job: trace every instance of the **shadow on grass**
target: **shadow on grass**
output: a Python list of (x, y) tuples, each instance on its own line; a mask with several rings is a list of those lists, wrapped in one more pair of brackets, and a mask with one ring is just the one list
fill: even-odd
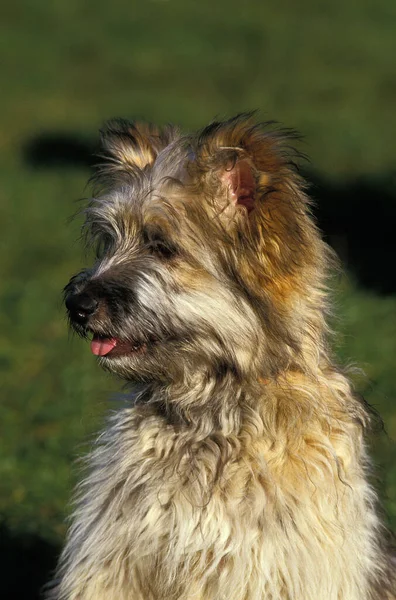
[[(329, 242), (337, 252), (345, 265), (356, 277), (360, 285), (382, 294), (396, 293), (396, 245), (393, 239), (396, 217), (396, 182), (394, 174), (379, 175), (374, 177), (363, 177), (351, 180), (327, 180), (311, 172), (306, 172), (305, 176), (311, 184), (310, 192), (317, 202), (315, 212), (320, 226)], [(98, 161), (98, 148), (95, 143), (77, 135), (53, 132), (41, 133), (27, 142), (22, 150), (25, 161), (29, 166), (37, 169), (60, 168), (89, 168)]]
[(37, 169), (78, 167), (76, 168), (89, 168), (94, 165), (98, 161), (95, 155), (99, 149), (96, 144), (79, 135), (60, 132), (50, 132), (46, 133), (41, 133), (27, 141), (23, 149), (23, 156), (25, 163), (32, 167)]
[(11, 533), (6, 527), (0, 526), (0, 561), (2, 568), (2, 572), (0, 580), (0, 597), (9, 600), (38, 600), (42, 598), (42, 587), (50, 580), (56, 564), (59, 548), (36, 536)]
[(331, 181), (320, 178), (316, 175), (308, 174), (307, 178), (311, 183), (310, 193), (316, 200), (315, 212), (318, 222), (328, 241), (336, 251), (349, 271), (353, 273), (360, 285), (381, 294), (396, 293), (396, 246), (394, 234), (396, 223), (396, 178), (394, 174), (359, 178), (349, 181)]

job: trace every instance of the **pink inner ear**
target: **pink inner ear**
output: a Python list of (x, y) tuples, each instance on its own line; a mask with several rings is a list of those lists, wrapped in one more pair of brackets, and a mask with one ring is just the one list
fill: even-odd
[(235, 166), (231, 170), (223, 172), (222, 181), (230, 188), (233, 203), (237, 205), (241, 205), (245, 207), (249, 213), (255, 208), (255, 200), (256, 184), (252, 167), (246, 158), (236, 162)]

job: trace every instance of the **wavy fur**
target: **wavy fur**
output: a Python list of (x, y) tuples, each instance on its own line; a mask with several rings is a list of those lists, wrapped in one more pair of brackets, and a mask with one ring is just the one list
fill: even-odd
[[(73, 278), (66, 290), (67, 298), (88, 295), (98, 303), (97, 311), (82, 324), (71, 321), (78, 332), (110, 336), (136, 349), (117, 356), (102, 356), (101, 365), (131, 381), (132, 389), (117, 412), (111, 417), (88, 459), (88, 472), (79, 486), (73, 520), (50, 598), (60, 600), (375, 600), (393, 597), (387, 556), (381, 545), (381, 525), (376, 514), (376, 495), (368, 482), (369, 465), (363, 437), (371, 417), (332, 358), (328, 345), (326, 277), (333, 258), (313, 223), (303, 182), (293, 166), (292, 133), (254, 124), (248, 114), (223, 122), (216, 122), (195, 135), (165, 134), (123, 123), (106, 129), (104, 140), (113, 157), (97, 177), (105, 192), (87, 207), (87, 232), (101, 248), (95, 265)], [(244, 177), (254, 184), (254, 209), (249, 213), (237, 203), (243, 198)]]

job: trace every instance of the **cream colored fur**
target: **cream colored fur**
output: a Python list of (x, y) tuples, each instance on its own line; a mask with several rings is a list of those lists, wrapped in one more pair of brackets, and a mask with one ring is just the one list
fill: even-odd
[[(348, 386), (344, 379), (321, 376), (316, 382), (304, 377), (291, 377), (257, 387), (236, 414), (223, 415), (223, 429), (207, 437), (204, 427), (176, 428), (146, 407), (123, 408), (112, 420), (106, 433), (102, 435), (91, 458), (93, 471), (80, 490), (84, 499), (76, 516), (67, 552), (68, 570), (61, 585), (60, 598), (88, 600), (140, 600), (177, 598), (207, 600), (365, 600), (373, 597), (370, 591), (373, 580), (382, 578), (385, 566), (380, 560), (376, 540), (379, 525), (374, 509), (375, 496), (366, 481), (366, 458), (360, 425), (352, 421)], [(227, 461), (222, 479), (213, 485), (219, 461)], [(234, 418), (240, 422), (239, 435), (231, 434)]]
[[(379, 600), (393, 597), (389, 561), (382, 544), (382, 529), (376, 513), (376, 495), (368, 481), (368, 464), (364, 435), (371, 419), (365, 405), (354, 394), (346, 377), (335, 365), (327, 344), (327, 292), (324, 283), (329, 255), (311, 219), (302, 182), (284, 155), (279, 135), (263, 132), (243, 117), (209, 127), (195, 137), (158, 136), (154, 128), (145, 128), (134, 138), (137, 128), (123, 124), (119, 133), (113, 129), (104, 137), (111, 160), (105, 167), (107, 194), (93, 203), (88, 212), (88, 227), (106, 248), (93, 268), (70, 281), (67, 294), (96, 294), (100, 307), (84, 326), (74, 324), (76, 329), (129, 340), (145, 339), (142, 349), (116, 358), (102, 357), (102, 365), (135, 383), (123, 403), (111, 417), (87, 461), (87, 473), (77, 491), (76, 509), (50, 598), (58, 600)], [(256, 184), (255, 208), (250, 214), (231, 203), (251, 193)], [(164, 250), (164, 237), (178, 245), (178, 250)], [(240, 173), (236, 170), (240, 156), (248, 156)], [(114, 291), (120, 311), (109, 302)]]

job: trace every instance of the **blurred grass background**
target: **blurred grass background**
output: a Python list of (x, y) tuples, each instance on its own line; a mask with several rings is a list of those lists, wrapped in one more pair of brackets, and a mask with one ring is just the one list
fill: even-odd
[(77, 210), (76, 200), (89, 194), (86, 184), (89, 175), (90, 153), (95, 148), (97, 130), (105, 119), (117, 116), (177, 123), (186, 128), (202, 126), (216, 116), (230, 116), (244, 110), (259, 109), (261, 119), (276, 119), (303, 132), (306, 140), (300, 148), (311, 156), (312, 166), (305, 167), (318, 203), (317, 215), (325, 234), (344, 260), (348, 275), (338, 283), (337, 306), (338, 351), (342, 360), (354, 360), (368, 375), (358, 381), (358, 388), (383, 416), (387, 432), (373, 436), (372, 444), (379, 488), (389, 527), (396, 529), (396, 371), (396, 283), (394, 231), (396, 212), (395, 193), (396, 83), (396, 3), (392, 0), (306, 0), (189, 2), (185, 0), (130, 1), (23, 0), (3, 6), (0, 24), (1, 69), (0, 120), (0, 248), (0, 378), (2, 396), (0, 410), (0, 556), (4, 571), (0, 583), (2, 598), (35, 598), (54, 564), (64, 533), (71, 489), (78, 473), (72, 462), (85, 451), (108, 406), (108, 398), (119, 385), (99, 370), (85, 343), (68, 337), (60, 290), (85, 261), (79, 242), (79, 221), (67, 220)]

